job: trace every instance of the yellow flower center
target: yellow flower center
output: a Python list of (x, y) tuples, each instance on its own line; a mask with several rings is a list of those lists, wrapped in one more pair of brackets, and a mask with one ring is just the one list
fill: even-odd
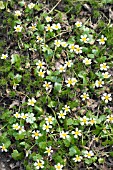
[(67, 111), (70, 109), (67, 107), (64, 109)]
[(17, 26), (16, 31), (20, 31), (22, 29), (18, 27)]
[(57, 29), (60, 27), (57, 25), (54, 27)]
[(75, 135), (79, 135), (79, 131), (75, 131)]
[(68, 135), (65, 133), (61, 135), (64, 137), (66, 137)]
[(39, 75), (42, 76), (45, 74), (43, 72), (39, 72)]
[(106, 98), (104, 99), (109, 100), (109, 96), (108, 95), (104, 97)]
[(36, 29), (36, 26), (32, 25), (34, 26), (31, 26), (31, 29), (34, 30)]
[(83, 119), (83, 121), (85, 124), (87, 120), (85, 119)]
[(113, 117), (109, 117), (109, 121), (113, 121)]
[(100, 42), (105, 42), (105, 40), (106, 39), (102, 38), (101, 37)]
[(48, 26), (47, 29), (50, 30), (51, 30), (51, 26)]
[(39, 136), (39, 133), (37, 132), (36, 131), (34, 135), (36, 136)]
[(44, 127), (47, 129), (49, 129), (49, 126), (47, 125)]
[(86, 99), (87, 97), (87, 95), (83, 95), (83, 98)]
[(86, 64), (90, 64), (90, 61), (88, 60), (86, 60)]
[(46, 84), (46, 87), (49, 87), (49, 84)]
[(72, 84), (73, 83), (72, 80), (68, 80), (68, 84)]
[(30, 103), (31, 105), (34, 104), (34, 101), (31, 100)]
[(80, 27), (82, 25), (79, 23), (77, 23), (77, 27)]
[(2, 150), (5, 150), (6, 149), (4, 145), (2, 146)]
[(79, 52), (80, 50), (80, 48), (76, 48), (76, 51)]
[(17, 129), (20, 127), (17, 125), (15, 125), (14, 128)]
[(95, 120), (90, 120), (90, 123), (94, 124), (95, 122)]
[(5, 55), (2, 57), (5, 59), (8, 57)]
[(41, 167), (43, 165), (41, 164), (43, 163), (39, 162), (38, 161), (37, 166)]
[(61, 168), (60, 164), (59, 166), (58, 164), (57, 169), (60, 170)]
[(52, 120), (52, 118), (48, 118), (48, 122), (51, 122)]
[(86, 41), (86, 37), (83, 37), (82, 40), (85, 41)]
[(48, 148), (47, 153), (50, 153), (52, 151), (49, 149)]
[(75, 48), (74, 44), (73, 46), (72, 44), (71, 49), (74, 50)]
[(64, 117), (64, 113), (60, 113), (61, 118), (63, 115)]
[(89, 153), (86, 155), (89, 157), (91, 157), (91, 154)]
[(62, 67), (60, 67), (60, 70), (63, 71), (65, 69)]

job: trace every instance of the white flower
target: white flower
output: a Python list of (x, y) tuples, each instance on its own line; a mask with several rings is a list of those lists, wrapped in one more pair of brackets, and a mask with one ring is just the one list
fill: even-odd
[(100, 64), (100, 70), (105, 70), (106, 72), (108, 68), (109, 70), (109, 66), (106, 65), (106, 63), (102, 63), (104, 64)]
[(79, 129), (77, 127), (74, 132), (73, 130), (72, 133), (74, 136), (74, 138), (78, 138), (77, 137), (82, 135), (81, 130), (77, 130)]
[(2, 59), (7, 59), (8, 57), (8, 55), (6, 54), (2, 54), (1, 60)]
[(15, 91), (17, 87), (18, 86), (20, 85), (18, 83), (17, 85), (14, 81), (13, 88)]
[(94, 154), (92, 151), (84, 151), (84, 157), (89, 158), (90, 158), (95, 155)]
[(43, 42), (43, 38), (42, 38), (39, 36), (36, 37), (37, 40), (35, 41), (39, 42)]
[(87, 99), (89, 99), (89, 94), (87, 93), (83, 93), (81, 96), (82, 100), (85, 101)]
[(60, 132), (60, 138), (61, 138), (65, 139), (71, 137), (67, 134), (70, 132), (66, 131), (68, 132), (61, 131), (63, 132)]
[(7, 152), (7, 150), (4, 144), (2, 142), (2, 146), (0, 146), (1, 151), (3, 152)]
[(62, 166), (59, 162), (58, 164), (54, 166), (56, 170), (62, 170), (63, 166), (63, 164)]
[(104, 93), (102, 97), (101, 97), (104, 102), (105, 100), (105, 103), (108, 103), (108, 101), (112, 101), (111, 94)]
[(20, 118), (20, 114), (17, 112), (13, 115), (17, 118)]
[(107, 40), (106, 36), (105, 38), (103, 34), (100, 39), (97, 40), (101, 46), (102, 43), (102, 45), (105, 44), (106, 39)]
[(35, 168), (37, 169), (44, 168), (44, 167), (43, 164), (44, 166), (44, 162), (41, 158), (41, 160), (36, 159), (38, 160), (34, 163)]
[(35, 31), (37, 30), (36, 26), (36, 22), (35, 24), (31, 23), (33, 24), (29, 27), (30, 30)]
[(73, 64), (72, 60), (67, 60), (69, 61), (65, 61), (65, 66), (70, 68)]
[(107, 120), (105, 121), (112, 123), (113, 123), (113, 114), (107, 116)]
[(15, 16), (17, 16), (17, 17), (22, 15), (22, 13), (18, 10), (15, 11)]
[(31, 150), (26, 150), (26, 155), (24, 156), (28, 157), (31, 153)]
[(44, 88), (45, 86), (46, 90), (52, 89), (52, 87), (51, 82), (49, 82), (45, 81), (43, 85)]
[(34, 105), (36, 102), (35, 98), (32, 97), (32, 99), (28, 99), (28, 105), (34, 106)]
[(74, 163), (75, 162), (80, 162), (81, 161), (83, 157), (78, 155), (77, 154), (75, 158), (73, 158)]
[(35, 4), (34, 3), (30, 3), (29, 5), (28, 3), (28, 8), (30, 9), (34, 8)]
[(77, 21), (76, 24), (75, 22), (76, 27), (81, 27), (82, 26), (82, 22)]
[(45, 71), (41, 71), (43, 70), (41, 68), (38, 72), (38, 75), (43, 78), (44, 78)]
[(59, 120), (60, 118), (65, 119), (66, 112), (61, 110), (60, 113), (57, 113), (58, 115)]
[(102, 72), (102, 76), (105, 78), (109, 78), (111, 76), (108, 72), (104, 72), (103, 74)]
[(77, 79), (75, 78), (68, 78), (65, 82), (67, 83), (67, 87), (70, 87), (72, 84), (74, 86), (77, 81)]
[(61, 43), (61, 40), (56, 40), (55, 39), (54, 44), (56, 47), (60, 47)]
[(90, 118), (89, 120), (89, 124), (92, 125), (96, 124), (96, 119), (94, 118)]
[(66, 112), (70, 112), (71, 110), (70, 111), (70, 106), (65, 105), (62, 109)]
[(47, 26), (45, 26), (46, 31), (48, 31), (52, 32), (53, 30), (51, 26), (49, 25), (51, 24), (47, 24)]
[(25, 119), (23, 120), (27, 119), (28, 115), (28, 114), (21, 113), (20, 118)]
[(38, 60), (38, 62), (36, 62), (37, 68), (38, 69), (44, 69), (45, 67), (44, 66), (46, 63), (42, 61)]
[(61, 27), (60, 23), (56, 23), (58, 24), (52, 24), (52, 29), (56, 30), (61, 29)]
[(91, 63), (91, 59), (85, 58), (83, 61), (84, 64), (86, 65), (90, 65)]
[(20, 134), (24, 132), (25, 132), (24, 126), (20, 126), (19, 130), (19, 134)]
[(76, 54), (81, 54), (82, 52), (82, 47), (79, 47), (79, 45), (75, 45), (75, 50), (74, 50)]
[(45, 118), (47, 124), (53, 124), (54, 118), (55, 117), (50, 116)]
[(16, 124), (12, 124), (14, 125), (12, 126), (14, 130), (19, 130), (20, 128), (19, 124), (17, 122)]
[(43, 153), (47, 153), (49, 157), (51, 154), (52, 152), (53, 154), (53, 149), (52, 151), (51, 146), (47, 147), (46, 146), (46, 151)]
[(104, 84), (104, 80), (103, 82), (100, 78), (100, 80), (96, 80), (95, 85), (97, 87), (102, 87)]
[(87, 126), (89, 122), (88, 121), (89, 119), (85, 116), (84, 115), (82, 119), (80, 116), (80, 123), (82, 126), (86, 124)]
[(50, 132), (48, 131), (53, 127), (49, 124), (44, 124), (42, 128), (44, 130), (46, 130), (46, 132)]
[(89, 37), (88, 39), (86, 33), (85, 35), (81, 35), (81, 37), (80, 41), (85, 42), (83, 43), (87, 43), (89, 39)]
[(46, 19), (46, 22), (51, 22), (52, 20), (52, 18), (48, 16), (44, 19)]
[(69, 45), (65, 42), (61, 42), (61, 46), (65, 48)]
[(28, 115), (26, 119), (26, 122), (31, 124), (35, 122), (34, 121), (37, 119), (34, 117), (34, 113), (28, 113)]
[(14, 27), (15, 31), (17, 32), (21, 32), (23, 27), (19, 25), (15, 26)]
[(75, 50), (75, 45), (74, 44), (70, 44), (69, 46), (70, 52), (76, 51)]
[(36, 130), (34, 130), (32, 133), (32, 137), (36, 139), (38, 139), (41, 135), (42, 137), (42, 135), (39, 130), (34, 131)]
[(60, 73), (67, 71), (66, 70), (65, 64), (64, 66), (62, 65), (60, 65), (58, 69)]

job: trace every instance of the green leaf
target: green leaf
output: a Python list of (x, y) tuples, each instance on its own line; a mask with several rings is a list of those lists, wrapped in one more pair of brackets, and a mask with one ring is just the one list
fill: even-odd
[(69, 118), (69, 120), (68, 118), (66, 122), (68, 122), (65, 124), (69, 125), (73, 125), (74, 121), (72, 118)]
[(83, 84), (86, 85), (87, 85), (87, 77), (86, 79), (87, 73), (84, 71), (80, 71), (78, 75), (78, 77), (79, 77), (83, 79)]
[(50, 101), (48, 105), (48, 107), (51, 107), (49, 108), (54, 107), (55, 107), (57, 103), (55, 102), (57, 101)]
[(47, 147), (47, 143), (45, 142), (41, 142), (40, 141), (39, 146), (41, 149), (45, 149)]
[(12, 54), (11, 57), (11, 64), (13, 64), (19, 62), (20, 62), (20, 56), (17, 54)]
[(8, 139), (5, 143), (5, 147), (7, 148), (11, 145), (11, 141), (9, 140)]
[(88, 54), (88, 57), (92, 59), (93, 57), (94, 59), (94, 54)]
[(16, 160), (22, 160), (24, 156), (22, 152), (20, 153), (19, 154), (18, 150), (13, 150), (13, 153), (11, 154), (13, 159)]
[(5, 7), (2, 0), (1, 2), (0, 0), (0, 9), (4, 9)]
[(69, 155), (72, 156), (76, 154), (80, 154), (80, 151), (77, 146), (71, 146), (73, 147), (69, 148)]
[(59, 91), (57, 92), (61, 92), (62, 84), (60, 83), (55, 82), (54, 86), (54, 90)]

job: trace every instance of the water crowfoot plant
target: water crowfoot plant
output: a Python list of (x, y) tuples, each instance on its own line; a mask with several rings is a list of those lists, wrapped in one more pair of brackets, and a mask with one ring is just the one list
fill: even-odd
[[(113, 92), (112, 83), (113, 85), (112, 70), (113, 65), (112, 58), (113, 60), (112, 48), (113, 44), (112, 40), (113, 30), (111, 19), (104, 16), (101, 12), (106, 8), (105, 1), (99, 2), (95, 0), (86, 2), (72, 0), (68, 0), (55, 2), (51, 1), (17, 1), (12, 0), (5, 2), (0, 1), (2, 41), (0, 43), (0, 73), (1, 77), (0, 86), (0, 112), (1, 114), (0, 119), (1, 123), (0, 128), (0, 147), (1, 155), (8, 155), (4, 157), (12, 157), (16, 161), (21, 162), (21, 165), (27, 170), (34, 170), (38, 169), (47, 170), (58, 170), (100, 169), (112, 169), (110, 162), (113, 156), (112, 148), (113, 142), (113, 137), (112, 133), (113, 129), (113, 109), (112, 104)], [(83, 11), (86, 5), (88, 10)], [(19, 169), (22, 167), (16, 167)], [(104, 5), (103, 10), (101, 9)], [(110, 10), (110, 1), (109, 8)]]

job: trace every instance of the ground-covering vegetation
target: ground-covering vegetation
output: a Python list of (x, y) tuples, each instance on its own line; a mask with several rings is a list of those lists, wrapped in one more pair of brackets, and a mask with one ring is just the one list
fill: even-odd
[(20, 161), (23, 165), (24, 169), (29, 170), (41, 169), (46, 170), (65, 170), (100, 169), (104, 170), (113, 168), (113, 164), (112, 160), (113, 154), (113, 103), (112, 99), (113, 91), (113, 74), (112, 70), (113, 64), (113, 53), (112, 49), (113, 45), (113, 28), (112, 19), (113, 15), (112, 8), (112, 0), (93, 1), (79, 1), (75, 0), (53, 1), (36, 1), (11, 0), (7, 1), (0, 1), (0, 28), (1, 32), (0, 49), (0, 117), (1, 124), (0, 127), (0, 149), (1, 155), (11, 155), (14, 161)]

